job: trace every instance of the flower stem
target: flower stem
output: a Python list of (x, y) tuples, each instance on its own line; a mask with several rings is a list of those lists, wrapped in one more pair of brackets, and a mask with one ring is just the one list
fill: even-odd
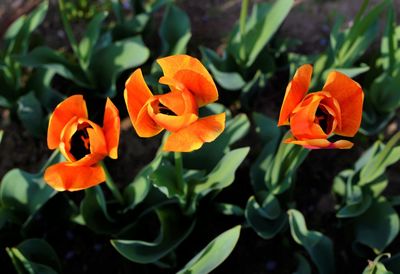
[(112, 178), (106, 166), (102, 160), (100, 163), (100, 164), (103, 169), (105, 173), (106, 179), (106, 184), (107, 186), (110, 190), (115, 198), (120, 204), (124, 204), (124, 200), (122, 195)]
[(178, 188), (181, 192), (184, 196), (186, 192), (186, 185), (183, 178), (183, 163), (182, 156), (181, 152), (174, 152), (175, 167), (176, 171), (177, 180)]

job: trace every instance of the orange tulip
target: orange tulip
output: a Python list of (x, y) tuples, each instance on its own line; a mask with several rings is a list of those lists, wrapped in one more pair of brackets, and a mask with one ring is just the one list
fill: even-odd
[(283, 142), (301, 145), (309, 149), (333, 148), (346, 149), (353, 147), (353, 143), (346, 140), (340, 140), (333, 143), (327, 140), (330, 135), (335, 134), (348, 137), (353, 137), (357, 132), (360, 126), (362, 115), (362, 108), (364, 95), (361, 86), (346, 75), (336, 71), (330, 73), (322, 91), (315, 92), (307, 94), (311, 79), (312, 71), (312, 65), (302, 65), (296, 72), (292, 80), (287, 87), (278, 122), (278, 126), (289, 125), (291, 130), (292, 138), (288, 138)]
[(44, 177), (45, 181), (56, 190), (61, 191), (67, 190), (70, 191), (82, 190), (96, 185), (105, 181), (105, 173), (99, 162), (107, 156), (116, 159), (118, 156), (117, 148), (118, 149), (120, 126), (120, 120), (118, 111), (111, 100), (107, 99), (102, 127), (89, 120), (86, 105), (82, 95), (74, 95), (61, 102), (56, 108), (50, 118), (48, 130), (47, 142), (49, 149), (54, 149), (58, 148), (67, 161), (50, 166), (46, 169)]
[(151, 137), (156, 135), (165, 129), (171, 133), (168, 137), (164, 146), (164, 151), (189, 152), (198, 149), (206, 142), (211, 142), (217, 138), (222, 132), (225, 126), (225, 113), (208, 116), (203, 118), (199, 118), (198, 113), (198, 108), (218, 100), (218, 91), (211, 76), (198, 59), (185, 55), (176, 55), (156, 60), (162, 69), (164, 74), (159, 81), (162, 84), (168, 85), (171, 91), (162, 95), (153, 95), (146, 84), (140, 69), (135, 70), (126, 83), (124, 94), (126, 104), (131, 121), (137, 133), (141, 137)]

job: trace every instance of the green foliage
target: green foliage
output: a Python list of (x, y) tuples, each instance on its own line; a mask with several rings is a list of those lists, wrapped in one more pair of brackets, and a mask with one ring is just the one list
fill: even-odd
[(271, 40), (281, 24), (288, 14), (293, 4), (293, 0), (279, 0), (272, 4), (266, 3), (260, 3), (254, 4), (252, 14), (247, 19), (247, 5), (243, 5), (240, 21), (231, 33), (226, 50), (222, 57), (210, 49), (204, 48), (200, 48), (204, 62), (213, 75), (216, 82), (222, 87), (227, 90), (234, 91), (241, 91), (241, 102), (245, 107), (249, 106), (250, 100), (254, 92), (264, 87), (268, 78), (275, 72), (275, 58), (280, 55), (279, 50), (273, 50), (269, 48)]
[(335, 273), (335, 269), (333, 249), (333, 245), (331, 240), (327, 237), (321, 233), (317, 231), (312, 231), (308, 230), (302, 213), (294, 209), (290, 209), (288, 212), (289, 220), (290, 227), (292, 236), (295, 241), (306, 249), (312, 260), (316, 265), (318, 269), (319, 273), (323, 274), (328, 273)]
[(186, 53), (186, 47), (191, 37), (191, 31), (190, 22), (189, 18), (185, 12), (176, 6), (171, 4), (167, 8), (164, 15), (159, 31), (160, 36), (161, 40), (162, 49), (161, 56), (167, 56), (177, 54), (182, 54)]
[(55, 274), (60, 273), (61, 269), (61, 265), (59, 259), (57, 255), (51, 246), (45, 241), (41, 239), (29, 239), (24, 241), (15, 247), (6, 248), (6, 250), (13, 263), (15, 268), (19, 274), (34, 274), (38, 273), (49, 274)]
[(256, 130), (259, 134), (264, 146), (261, 152), (251, 167), (250, 173), (251, 181), (255, 195), (250, 197), (247, 203), (245, 213), (246, 219), (259, 236), (266, 239), (272, 238), (284, 228), (287, 221), (287, 217), (284, 209), (290, 201), (286, 201), (280, 196), (291, 188), (294, 182), (294, 178), (297, 170), (308, 154), (308, 150), (296, 145), (290, 145), (282, 143), (283, 138), (281, 132), (276, 126), (275, 121), (260, 114), (255, 113), (253, 117), (256, 124)]
[(239, 238), (241, 226), (237, 226), (230, 229), (221, 234), (212, 241), (194, 257), (178, 272), (178, 274), (201, 273), (209, 273), (224, 261), (230, 254), (233, 250)]
[(368, 246), (377, 252), (381, 252), (392, 242), (399, 232), (400, 228), (400, 220), (398, 215), (392, 206), (382, 194), (388, 183), (388, 179), (385, 172), (388, 167), (400, 160), (400, 133), (396, 133), (385, 145), (378, 141), (362, 155), (362, 157), (356, 162), (353, 170), (344, 170), (335, 177), (333, 189), (343, 200), (343, 206), (337, 213), (337, 218), (356, 218), (352, 223), (355, 233), (355, 241)]
[(372, 44), (378, 34), (378, 20), (384, 11), (388, 6), (389, 0), (382, 1), (367, 12), (367, 8), (369, 0), (364, 0), (362, 8), (359, 11), (351, 26), (343, 30), (342, 28), (343, 22), (343, 17), (338, 17), (332, 29), (330, 36), (330, 41), (329, 46), (324, 53), (313, 56), (308, 56), (296, 54), (291, 54), (289, 58), (291, 65), (291, 76), (301, 64), (308, 63), (314, 63), (313, 77), (311, 86), (318, 89), (322, 87), (323, 83), (330, 71), (335, 70), (341, 71), (350, 77), (354, 77), (369, 70), (368, 66), (364, 64), (356, 65), (359, 59)]
[[(45, 47), (37, 48), (19, 58), (22, 64), (32, 67), (46, 68), (61, 76), (70, 80), (77, 86), (90, 91), (92, 95), (113, 97), (116, 93), (116, 88), (115, 86), (117, 78), (122, 71), (141, 65), (149, 58), (149, 51), (143, 42), (140, 36), (130, 37), (120, 41), (114, 42), (110, 39), (104, 38), (100, 39), (100, 33), (103, 23), (107, 16), (107, 13), (99, 13), (91, 19), (79, 43), (76, 40), (70, 24), (65, 15), (65, 8), (63, 0), (59, 0), (60, 12), (61, 18), (69, 41), (74, 53), (72, 57), (65, 57), (57, 51)], [(107, 37), (106, 33), (101, 37)]]
[(379, 133), (388, 123), (393, 117), (395, 112), (400, 106), (400, 95), (398, 91), (398, 87), (400, 83), (400, 71), (398, 68), (400, 64), (400, 49), (398, 45), (400, 40), (400, 26), (396, 26), (395, 13), (394, 11), (395, 7), (393, 1), (388, 11), (384, 34), (381, 41), (380, 55), (375, 62), (376, 69), (380, 74), (374, 76), (373, 80), (369, 87), (365, 90), (365, 107), (363, 115), (362, 132), (368, 135), (373, 135)]
[(17, 168), (10, 170), (3, 178), (0, 185), (0, 208), (3, 213), (11, 214), (9, 221), (17, 222), (25, 227), (29, 224), (34, 214), (52, 197), (57, 193), (43, 181), (43, 176), (44, 172), (47, 167), (60, 161), (62, 157), (60, 153), (55, 152), (43, 166), (39, 172), (35, 174), (29, 173)]
[(44, 128), (45, 112), (43, 108), (51, 110), (54, 106), (54, 98), (59, 98), (58, 93), (50, 90), (46, 87), (42, 86), (38, 83), (49, 82), (48, 75), (43, 72), (39, 72), (25, 73), (18, 57), (27, 53), (30, 47), (31, 36), (43, 21), (46, 15), (49, 5), (48, 1), (43, 1), (40, 5), (29, 14), (22, 16), (12, 23), (6, 31), (3, 37), (3, 47), (0, 52), (1, 59), (0, 68), (0, 106), (10, 109), (21, 121), (24, 126), (35, 136), (39, 137), (44, 135)]
[[(158, 261), (176, 248), (190, 233), (194, 227), (195, 221), (190, 217), (181, 215), (176, 205), (169, 203), (155, 208), (150, 208), (141, 218), (148, 214), (156, 214), (160, 224), (160, 231), (154, 242), (150, 242), (141, 240), (115, 239), (110, 241), (117, 251), (126, 258), (134, 262), (141, 263), (153, 263)], [(134, 225), (140, 222), (139, 218)]]

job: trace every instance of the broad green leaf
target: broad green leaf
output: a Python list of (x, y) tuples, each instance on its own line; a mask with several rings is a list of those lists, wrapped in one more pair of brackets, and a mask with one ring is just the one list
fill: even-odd
[(130, 261), (143, 264), (156, 262), (172, 251), (190, 234), (194, 227), (195, 221), (186, 216), (182, 216), (178, 207), (170, 204), (159, 208), (154, 209), (157, 215), (160, 223), (160, 229), (158, 237), (152, 242), (140, 240), (135, 240), (115, 239), (111, 240), (111, 243), (118, 252)]
[(155, 186), (163, 193), (169, 198), (176, 197), (181, 197), (183, 194), (181, 190), (178, 185), (177, 176), (175, 168), (168, 160), (163, 160), (160, 164), (156, 170), (149, 176)]
[(150, 181), (150, 177), (153, 172), (157, 169), (161, 162), (162, 158), (162, 154), (158, 154), (153, 161), (146, 166), (137, 174), (135, 178), (124, 190), (124, 197), (128, 204), (127, 209), (133, 209), (146, 198), (151, 186)]
[(53, 248), (45, 241), (41, 239), (29, 239), (24, 241), (15, 247), (6, 248), (7, 252), (11, 259), (18, 273), (25, 274), (25, 273), (34, 274), (40, 273), (43, 274), (56, 274), (61, 272), (61, 265), (58, 257)]
[(200, 196), (204, 196), (213, 190), (221, 190), (229, 186), (233, 182), (235, 178), (234, 174), (249, 152), (249, 148), (247, 147), (233, 150), (229, 152), (222, 158), (211, 172), (207, 176), (206, 180), (194, 186), (194, 192)]
[(27, 54), (19, 57), (19, 60), (23, 65), (33, 67), (42, 67), (51, 70), (65, 78), (71, 80), (81, 86), (86, 87), (90, 87), (90, 85), (84, 75), (85, 75), (83, 71), (76, 65), (71, 63), (63, 56), (59, 53), (47, 47), (37, 47)]
[(362, 274), (393, 274), (393, 272), (388, 271), (382, 263), (378, 261), (384, 256), (388, 256), (390, 259), (390, 255), (389, 253), (385, 253), (378, 256), (373, 260), (375, 261), (368, 261), (368, 265), (364, 270)]
[(370, 88), (366, 93), (366, 99), (370, 101), (370, 102), (378, 112), (380, 112), (383, 114), (389, 115), (389, 113), (395, 111), (400, 105), (400, 96), (398, 91), (398, 87), (400, 84), (400, 76), (394, 77), (386, 73), (385, 73), (374, 79), (374, 80)]
[(110, 215), (108, 211), (107, 204), (103, 192), (99, 186), (97, 186), (85, 190), (85, 196), (80, 205), (80, 211), (84, 221), (85, 225), (94, 231), (98, 233), (116, 233), (120, 228), (114, 219)]
[(21, 17), (9, 27), (7, 31), (4, 36), (6, 47), (9, 54), (13, 53), (18, 54), (25, 53), (28, 49), (29, 42), (29, 38), (31, 34), (43, 21), (46, 15), (48, 9), (49, 3), (47, 0), (45, 0), (36, 8), (28, 15), (25, 15)]
[(237, 226), (228, 230), (221, 234), (212, 241), (193, 258), (184, 266), (185, 267), (176, 273), (180, 274), (201, 273), (209, 273), (221, 264), (231, 253), (236, 245), (240, 235), (241, 226)]
[(369, 161), (363, 168), (360, 173), (360, 184), (362, 185), (371, 182), (381, 176), (385, 171), (387, 167), (397, 162), (400, 158), (400, 148), (399, 144), (400, 138), (400, 132), (392, 137), (385, 146), (383, 150), (382, 150)]
[(96, 84), (100, 90), (98, 90), (98, 95), (111, 97), (115, 96), (116, 90), (115, 84), (118, 76), (122, 71), (139, 66), (147, 60), (149, 56), (149, 51), (142, 41), (140, 36), (135, 37), (115, 42), (107, 47), (99, 49), (98, 51), (94, 53), (91, 59), (90, 67), (97, 82)]
[[(209, 171), (213, 169), (224, 155), (230, 150), (230, 146), (245, 136), (248, 132), (250, 128), (250, 122), (245, 114), (237, 114), (234, 118), (227, 120), (225, 129), (219, 137), (214, 141), (210, 143), (205, 143), (202, 148), (196, 151), (189, 153), (185, 153), (183, 156), (183, 160), (185, 168), (190, 169), (203, 169)], [(219, 110), (215, 113), (222, 113)]]
[(211, 71), (216, 82), (223, 88), (227, 90), (230, 90), (234, 91), (242, 89), (245, 85), (246, 83), (242, 77), (238, 72), (226, 72), (218, 70), (212, 63), (208, 63), (208, 67)]
[(352, 27), (349, 31), (343, 44), (338, 54), (337, 58), (339, 66), (348, 66), (353, 64), (368, 48), (375, 38), (378, 33), (378, 21), (379, 17), (387, 5), (389, 1), (383, 1), (377, 5), (371, 10), (367, 14), (363, 14), (364, 10), (361, 10), (356, 18)]
[(186, 47), (191, 37), (190, 22), (189, 18), (185, 12), (173, 4), (172, 4), (167, 7), (159, 30), (162, 46), (162, 51), (161, 55), (164, 56), (178, 54), (182, 54), (186, 53)]
[(99, 37), (101, 26), (103, 22), (107, 16), (107, 13), (103, 12), (94, 16), (92, 20), (90, 21), (84, 34), (79, 44), (80, 60), (81, 64), (83, 64), (83, 68), (86, 69), (89, 65), (91, 56), (95, 45)]
[(268, 218), (263, 208), (256, 201), (254, 196), (251, 196), (248, 201), (246, 207), (245, 211), (245, 215), (246, 219), (249, 224), (260, 237), (264, 239), (270, 239), (274, 237), (284, 228), (287, 223), (287, 218), (286, 214), (280, 214), (277, 218), (273, 219)]
[(247, 32), (242, 42), (244, 46), (246, 54), (246, 67), (250, 67), (256, 59), (259, 54), (270, 40), (284, 20), (288, 14), (293, 5), (294, 1), (292, 0), (278, 0), (272, 5), (267, 14), (264, 15), (259, 22), (257, 22), (253, 28)]
[[(353, 78), (368, 71), (369, 71), (370, 67), (366, 65), (365, 66), (350, 68), (336, 68), (333, 70), (337, 71), (338, 71), (346, 75), (351, 78)], [(328, 71), (327, 73), (329, 74), (330, 71), (332, 71), (332, 70)]]
[(336, 216), (339, 218), (349, 218), (358, 216), (365, 212), (370, 206), (372, 202), (371, 196), (369, 194), (365, 194), (363, 195), (362, 196), (362, 200), (357, 203), (346, 205), (337, 212)]
[(4, 133), (4, 130), (0, 130), (0, 144), (1, 144)]
[(319, 273), (323, 274), (330, 273), (335, 273), (335, 269), (333, 247), (332, 241), (327, 237), (321, 233), (317, 231), (312, 231), (308, 230), (302, 213), (294, 209), (288, 210), (289, 222), (292, 236), (295, 241), (306, 249), (312, 260), (318, 268)]
[(298, 253), (296, 253), (295, 255), (298, 263), (297, 267), (294, 273), (292, 274), (311, 274), (311, 267), (308, 262), (306, 258), (300, 254)]
[(19, 98), (17, 105), (17, 113), (19, 118), (26, 129), (28, 129), (30, 133), (37, 137), (43, 137), (46, 131), (46, 128), (44, 119), (44, 115), (41, 104), (35, 96), (33, 92), (30, 92), (25, 95)]
[(3, 178), (0, 185), (0, 203), (3, 208), (8, 208), (17, 214), (23, 223), (27, 219), (27, 223), (32, 215), (40, 209), (50, 198), (56, 194), (56, 191), (50, 187), (44, 182), (43, 177), (44, 172), (47, 167), (60, 161), (62, 157), (60, 153), (57, 150), (44, 165), (39, 173), (34, 174), (26, 172), (16, 168), (9, 171)]
[(364, 214), (355, 219), (354, 227), (355, 231), (355, 240), (379, 252), (383, 251), (395, 238), (398, 234), (400, 229), (400, 221), (398, 215), (387, 200), (383, 196), (379, 200), (374, 202)]

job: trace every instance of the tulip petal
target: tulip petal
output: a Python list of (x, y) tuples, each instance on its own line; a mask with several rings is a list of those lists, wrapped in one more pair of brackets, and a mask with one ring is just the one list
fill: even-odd
[(153, 96), (151, 92), (147, 86), (144, 80), (141, 70), (137, 69), (129, 78), (126, 83), (126, 87), (124, 93), (125, 102), (127, 107), (128, 112), (132, 123), (138, 136), (143, 137), (151, 137), (157, 134), (163, 129), (155, 123), (147, 113), (147, 105), (151, 100)]
[(352, 137), (356, 134), (360, 126), (362, 115), (363, 100), (364, 96), (361, 86), (356, 82), (347, 76), (339, 72), (335, 71), (329, 74), (326, 82), (324, 88), (323, 86), (323, 91), (328, 91), (338, 102), (340, 106), (342, 119), (341, 123), (341, 127), (338, 127), (335, 131), (335, 133), (344, 136)]
[(292, 80), (288, 85), (286, 89), (285, 94), (280, 113), (278, 124), (278, 126), (287, 125), (289, 121), (288, 120), (292, 112), (296, 107), (303, 99), (308, 90), (311, 80), (312, 73), (313, 69), (311, 65), (307, 64), (298, 68)]
[(333, 143), (332, 143), (326, 139), (315, 139), (301, 140), (297, 140), (293, 138), (289, 138), (285, 140), (284, 139), (284, 143), (288, 143), (300, 145), (308, 149), (349, 149), (353, 147), (353, 143), (349, 141), (345, 140), (339, 140)]
[(83, 118), (87, 119), (88, 115), (86, 105), (82, 95), (75, 95), (69, 97), (59, 104), (55, 109), (49, 120), (49, 124), (47, 137), (47, 141), (49, 149), (54, 149), (58, 147), (60, 143), (61, 137), (61, 133), (66, 124), (74, 117)]
[(61, 163), (50, 166), (46, 170), (44, 176), (44, 180), (53, 188), (58, 191), (75, 191), (85, 189), (99, 184), (105, 181), (105, 175), (104, 171), (100, 165), (90, 166), (70, 166), (69, 163)]
[(218, 99), (218, 92), (214, 82), (210, 74), (198, 59), (192, 57), (187, 55), (175, 55), (156, 60), (163, 70), (164, 77), (160, 79), (162, 83), (170, 85), (179, 90), (182, 90), (182, 85), (190, 91), (194, 96), (199, 107), (215, 101)]
[(137, 117), (140, 111), (144, 106), (149, 99), (153, 96), (144, 79), (140, 68), (134, 71), (126, 82), (125, 86), (124, 95), (125, 102), (128, 110), (129, 115), (132, 121), (132, 123), (136, 123)]
[(316, 95), (315, 96), (311, 96), (304, 100), (300, 106), (295, 110), (290, 119), (290, 125), (291, 131), (293, 135), (297, 139), (315, 139), (324, 138), (324, 140), (328, 136), (316, 122), (315, 124), (315, 116), (316, 112), (321, 100), (325, 97)]
[(118, 158), (118, 149), (120, 130), (120, 123), (119, 112), (118, 110), (109, 98), (107, 98), (103, 122), (103, 131), (107, 146), (108, 153), (109, 157), (114, 159)]
[(194, 123), (187, 127), (171, 134), (167, 139), (163, 149), (165, 151), (185, 152), (189, 152), (198, 149), (206, 142), (211, 142), (215, 140), (223, 131), (225, 127), (225, 113), (222, 113), (199, 119)]

